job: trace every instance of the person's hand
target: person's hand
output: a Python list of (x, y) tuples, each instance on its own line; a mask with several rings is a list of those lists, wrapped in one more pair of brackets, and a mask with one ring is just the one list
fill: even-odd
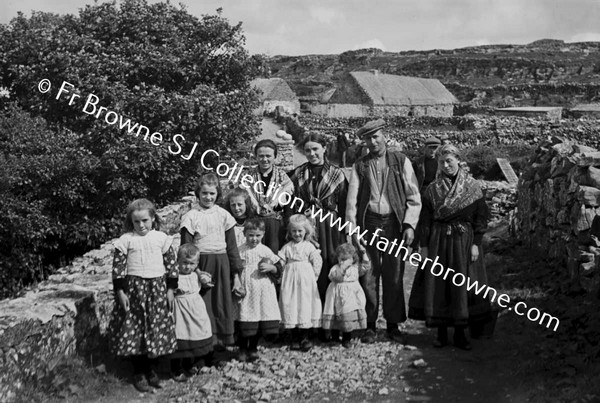
[(117, 291), (117, 297), (119, 301), (120, 304), (126, 313), (130, 311), (130, 305), (128, 297), (122, 289), (121, 289)]
[(402, 235), (402, 241), (405, 243), (403, 244), (409, 246), (412, 245), (414, 238), (414, 231), (412, 228), (408, 227), (404, 230), (404, 231)]
[(167, 291), (167, 298), (168, 308), (170, 312), (173, 312), (174, 308), (174, 302), (175, 296), (174, 298), (174, 293), (173, 289), (169, 288)]
[(212, 277), (210, 273), (198, 270), (197, 273), (199, 278), (200, 284), (202, 288), (211, 288), (215, 285), (212, 282)]
[(353, 260), (354, 259), (351, 258), (347, 259), (339, 261), (339, 267), (345, 272), (347, 268), (351, 266), (353, 262)]
[(352, 234), (352, 242), (355, 246), (356, 247), (359, 254), (363, 254), (363, 255), (367, 253), (366, 251), (367, 241), (361, 238), (360, 241), (356, 234)]
[(471, 247), (471, 261), (474, 262), (479, 258), (479, 249), (477, 245), (473, 244)]
[(258, 268), (260, 273), (265, 274), (272, 273), (276, 273), (277, 269), (275, 265), (271, 263), (269, 259), (262, 259), (259, 263)]
[(234, 296), (238, 298), (242, 298), (245, 297), (246, 293), (244, 288), (242, 285), (241, 280), (239, 274), (234, 275), (233, 283), (233, 287), (232, 291)]

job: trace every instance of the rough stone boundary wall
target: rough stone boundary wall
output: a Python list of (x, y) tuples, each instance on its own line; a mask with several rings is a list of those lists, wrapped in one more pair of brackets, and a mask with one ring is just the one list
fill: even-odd
[[(18, 298), (0, 301), (0, 401), (5, 402), (15, 400), (19, 395), (19, 391), (25, 383), (36, 384), (52, 373), (53, 369), (66, 357), (76, 354), (87, 358), (99, 348), (106, 347), (106, 331), (113, 305), (112, 283), (111, 279), (113, 248), (112, 240), (98, 248), (73, 261), (71, 265), (60, 269), (47, 280)], [(163, 222), (161, 230), (175, 236), (173, 242), (176, 247), (179, 242), (178, 230), (181, 217), (191, 208), (191, 197), (186, 200), (166, 207), (157, 211)]]
[[(542, 118), (533, 118), (479, 115), (467, 115), (446, 118), (438, 117), (399, 118), (385, 118), (388, 125), (388, 131), (393, 138), (405, 144), (404, 149), (415, 150), (420, 148), (426, 138), (432, 135), (439, 135), (445, 134), (449, 136), (450, 141), (463, 147), (472, 147), (477, 145), (498, 144), (526, 144), (535, 145), (549, 136), (560, 136), (583, 145), (600, 148), (600, 137), (597, 132), (600, 127), (600, 119), (564, 119), (554, 124)], [(306, 130), (318, 132), (332, 136), (336, 136), (340, 132), (354, 132), (372, 118), (358, 118), (336, 119), (302, 115), (299, 122)]]
[[(66, 357), (77, 354), (83, 357), (89, 357), (100, 348), (106, 348), (106, 332), (113, 305), (111, 272), (114, 247), (111, 240), (77, 259), (19, 298), (0, 301), (0, 402), (11, 401), (17, 397), (22, 386), (26, 383), (41, 382)], [(182, 215), (191, 209), (194, 197), (187, 197), (182, 201), (163, 208), (157, 211), (162, 221), (161, 230), (173, 236), (173, 246), (179, 247), (179, 225)], [(293, 169), (293, 142), (277, 139), (278, 151), (277, 164), (287, 171)], [(231, 184), (224, 178), (221, 184), (225, 191)]]
[(594, 217), (600, 214), (600, 152), (593, 148), (576, 144), (559, 137), (554, 137), (539, 146), (530, 162), (531, 166), (523, 172), (518, 184), (518, 193), (517, 208), (512, 217), (511, 222), (513, 233), (528, 246), (559, 262), (566, 263), (571, 278), (577, 286), (581, 285), (589, 291), (596, 286), (595, 280), (590, 280), (598, 265), (600, 249), (596, 248), (590, 236), (590, 230)]

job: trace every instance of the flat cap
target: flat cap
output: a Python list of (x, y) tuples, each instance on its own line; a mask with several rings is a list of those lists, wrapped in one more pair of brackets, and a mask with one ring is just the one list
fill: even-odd
[(441, 145), (441, 140), (438, 138), (434, 136), (430, 136), (425, 140), (425, 144), (429, 146), (430, 145)]
[(382, 119), (378, 119), (376, 120), (370, 121), (358, 130), (355, 134), (358, 138), (362, 138), (367, 135), (375, 132), (385, 127), (385, 121)]

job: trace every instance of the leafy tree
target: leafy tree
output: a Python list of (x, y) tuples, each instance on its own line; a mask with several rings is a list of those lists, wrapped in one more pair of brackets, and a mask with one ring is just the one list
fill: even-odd
[[(216, 15), (192, 16), (184, 8), (165, 3), (148, 4), (145, 0), (125, 0), (118, 5), (114, 2), (87, 6), (74, 16), (35, 12), (29, 17), (20, 14), (7, 25), (0, 25), (0, 86), (8, 89), (11, 105), (2, 115), (3, 129), (0, 151), (3, 166), (1, 187), (10, 190), (4, 204), (13, 232), (0, 232), (2, 243), (16, 236), (21, 249), (44, 254), (38, 261), (27, 263), (27, 272), (36, 272), (49, 261), (47, 257), (68, 245), (71, 251), (94, 246), (118, 232), (114, 217), (120, 218), (124, 207), (133, 198), (146, 197), (161, 205), (185, 193), (197, 173), (200, 155), (204, 149), (212, 148), (222, 153), (255, 137), (259, 131), (258, 121), (252, 114), (258, 99), (249, 81), (265, 71), (263, 58), (249, 55), (245, 48), (241, 23), (232, 26), (217, 9)], [(21, 252), (9, 248), (1, 252), (15, 264)], [(50, 91), (41, 94), (37, 85), (44, 78), (52, 82)], [(30, 241), (15, 232), (15, 227), (32, 232)], [(25, 121), (18, 131), (13, 120)], [(197, 150), (189, 160), (185, 159), (195, 145)]]

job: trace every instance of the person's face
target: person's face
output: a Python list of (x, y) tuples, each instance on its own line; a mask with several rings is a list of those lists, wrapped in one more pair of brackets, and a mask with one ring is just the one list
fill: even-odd
[(137, 210), (133, 211), (131, 217), (135, 232), (139, 235), (143, 236), (152, 230), (153, 224), (155, 219), (151, 216), (149, 210), (146, 209), (142, 210)]
[(180, 274), (189, 274), (191, 273), (197, 268), (199, 260), (199, 256), (194, 257), (190, 258), (185, 258), (178, 261), (179, 270)]
[(363, 138), (370, 152), (375, 154), (380, 155), (384, 153), (386, 149), (386, 144), (387, 138), (384, 134), (382, 130), (377, 131), (367, 135)]
[(233, 196), (235, 197), (231, 197), (229, 202), (230, 206), (229, 206), (232, 213), (235, 218), (242, 218), (246, 216), (246, 204), (244, 196)]
[(438, 157), (438, 164), (441, 168), (444, 173), (449, 176), (454, 176), (458, 172), (459, 164), (459, 160), (452, 154), (446, 154)]
[(260, 245), (261, 241), (264, 236), (264, 231), (258, 230), (259, 229), (254, 229), (252, 230), (248, 230), (244, 231), (244, 234), (246, 239), (246, 243), (251, 247), (256, 247), (259, 243)]
[(435, 153), (439, 147), (439, 146), (434, 144), (430, 144), (425, 146), (425, 156), (428, 158), (433, 158), (435, 154)]
[(296, 225), (292, 225), (290, 229), (290, 234), (293, 241), (298, 243), (299, 242), (303, 241), (305, 238), (306, 231), (303, 226)]
[(304, 148), (304, 152), (307, 159), (311, 164), (316, 165), (321, 165), (324, 163), (324, 159), (325, 149), (320, 143), (310, 141), (305, 144)]
[(271, 169), (273, 165), (275, 158), (275, 152), (272, 148), (268, 147), (261, 147), (256, 150), (256, 156), (260, 170), (263, 172), (265, 172)]
[(214, 206), (218, 195), (216, 186), (205, 184), (203, 184), (200, 189), (199, 194), (199, 203), (202, 207), (207, 208)]

